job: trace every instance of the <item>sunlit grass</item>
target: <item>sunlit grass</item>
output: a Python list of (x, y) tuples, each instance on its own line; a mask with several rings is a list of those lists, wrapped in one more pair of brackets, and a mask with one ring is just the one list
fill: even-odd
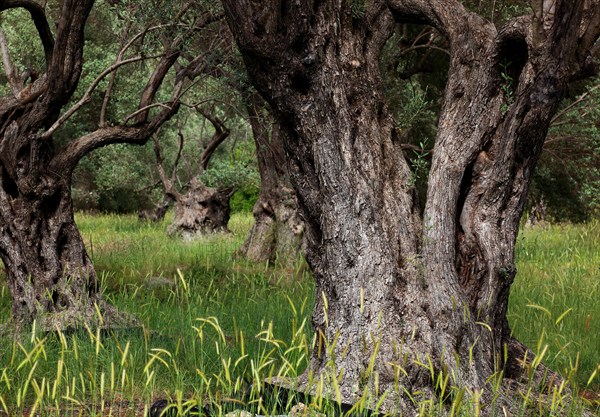
[(191, 242), (186, 242), (180, 239), (167, 237), (167, 227), (170, 222), (170, 217), (161, 223), (139, 222), (135, 216), (104, 215), (100, 216), (79, 213), (75, 218), (97, 271), (107, 277), (107, 283), (139, 283), (149, 276), (157, 276), (174, 277), (178, 270), (185, 271), (202, 265), (204, 269), (219, 268), (229, 268), (234, 252), (242, 243), (252, 223), (252, 216), (247, 214), (234, 214), (229, 224), (230, 234), (217, 234)]

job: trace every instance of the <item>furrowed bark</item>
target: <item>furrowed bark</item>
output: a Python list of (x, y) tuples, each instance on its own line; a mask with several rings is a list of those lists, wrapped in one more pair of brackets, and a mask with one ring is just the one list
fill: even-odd
[[(532, 353), (511, 337), (506, 317), (509, 290), (515, 275), (514, 246), (528, 186), (549, 125), (569, 82), (596, 71), (590, 55), (599, 31), (590, 29), (597, 17), (588, 16), (598, 3), (557, 1), (553, 9), (515, 19), (500, 30), (456, 1), (393, 0), (355, 4), (353, 8), (334, 2), (282, 2), (275, 7), (260, 6), (250, 1), (224, 0), (226, 13), (254, 85), (272, 107), (286, 135), (285, 145), (293, 183), (306, 224), (307, 258), (316, 280), (317, 300), (312, 321), (318, 340), (307, 372), (300, 381), (306, 384), (329, 374), (330, 392), (345, 402), (355, 402), (364, 392), (375, 398), (387, 391), (386, 410), (410, 414), (418, 411), (418, 402), (432, 397), (442, 404), (452, 398), (441, 395), (439, 381), (447, 377), (450, 384), (464, 390), (468, 399), (478, 399), (482, 415), (518, 412), (519, 402), (513, 389), (524, 381), (526, 363), (531, 363)], [(418, 216), (410, 172), (386, 109), (377, 60), (392, 24), (392, 16), (397, 22), (432, 25), (450, 41), (450, 67), (435, 146), (423, 219)], [(534, 374), (539, 396), (544, 397), (544, 373), (555, 375), (541, 365)], [(502, 380), (494, 394), (490, 381)]]
[[(45, 20), (44, 11), (37, 3), (24, 0), (0, 1), (0, 11), (10, 8), (21, 7), (29, 10), (38, 28), (48, 60), (45, 73), (14, 95), (0, 98), (0, 223), (0, 256), (6, 268), (7, 281), (13, 300), (13, 322), (18, 328), (35, 322), (42, 330), (70, 329), (83, 326), (116, 327), (139, 325), (136, 319), (118, 311), (103, 299), (97, 277), (73, 218), (73, 208), (70, 194), (72, 173), (79, 160), (93, 150), (114, 143), (142, 144), (177, 111), (185, 76), (173, 83), (171, 101), (160, 104), (161, 110), (149, 116), (148, 107), (153, 106), (156, 94), (180, 53), (181, 40), (176, 39), (164, 51), (142, 94), (135, 125), (104, 126), (83, 136), (72, 140), (60, 147), (53, 141), (53, 133), (68, 121), (69, 116), (80, 108), (97, 83), (92, 85), (82, 100), (60, 118), (59, 113), (71, 99), (77, 87), (83, 64), (84, 29), (93, 1), (61, 1), (54, 35), (43, 29)], [(182, 68), (181, 72), (184, 76), (190, 68)]]

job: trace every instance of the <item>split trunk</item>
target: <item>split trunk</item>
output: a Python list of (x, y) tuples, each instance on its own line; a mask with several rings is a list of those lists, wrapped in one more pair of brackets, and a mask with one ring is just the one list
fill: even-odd
[[(306, 257), (316, 280), (316, 303), (312, 323), (318, 340), (301, 385), (325, 381), (333, 394), (339, 386), (339, 399), (353, 404), (364, 394), (374, 402), (386, 392), (385, 409), (410, 415), (417, 411), (419, 402), (435, 397), (441, 404), (452, 399), (444, 394), (440, 380), (464, 390), (471, 399), (478, 398), (483, 414), (493, 414), (502, 407), (517, 412), (510, 392), (525, 380), (523, 363), (530, 363), (533, 354), (511, 337), (506, 315), (509, 291), (515, 275), (514, 246), (531, 176), (551, 119), (570, 79), (584, 68), (567, 41), (578, 28), (559, 28), (561, 24), (578, 24), (563, 18), (550, 32), (528, 18), (519, 18), (502, 29), (469, 12), (459, 2), (371, 1), (350, 7), (341, 2), (282, 2), (281, 7), (271, 8), (244, 1), (225, 1), (224, 6), (250, 75), (257, 89), (273, 108), (283, 130), (291, 177), (306, 226)], [(394, 19), (398, 22), (428, 23), (447, 36), (451, 49), (450, 69), (434, 150), (424, 214), (420, 216), (412, 175), (387, 108), (379, 68), (380, 52), (392, 30)], [(543, 391), (542, 374), (555, 375), (541, 367), (534, 371), (533, 379)], [(577, 20), (564, 4), (555, 11)], [(494, 396), (491, 381), (501, 381)]]

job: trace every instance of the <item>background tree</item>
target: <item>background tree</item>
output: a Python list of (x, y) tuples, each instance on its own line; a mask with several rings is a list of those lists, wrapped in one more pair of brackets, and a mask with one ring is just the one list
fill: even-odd
[(219, 118), (199, 109), (204, 118), (210, 121), (214, 129), (212, 137), (201, 147), (202, 151), (195, 175), (191, 175), (189, 182), (185, 185), (187, 193), (183, 194), (176, 189), (177, 164), (180, 160), (184, 145), (184, 134), (179, 130), (179, 146), (171, 176), (167, 176), (164, 166), (162, 151), (159, 140), (155, 137), (154, 142), (157, 169), (167, 197), (175, 201), (173, 222), (169, 227), (169, 235), (182, 235), (184, 239), (192, 239), (196, 236), (219, 231), (226, 231), (230, 213), (229, 201), (234, 191), (233, 187), (222, 189), (209, 188), (199, 178), (208, 168), (210, 160), (221, 143), (226, 140), (231, 132)]
[[(512, 337), (505, 315), (510, 288), (515, 275), (514, 246), (532, 175), (550, 125), (569, 83), (596, 73), (596, 43), (600, 29), (600, 3), (593, 1), (535, 1), (529, 14), (514, 18), (499, 26), (453, 1), (287, 2), (269, 6), (248, 1), (224, 0), (226, 13), (254, 85), (273, 108), (284, 134), (292, 180), (306, 224), (308, 261), (316, 279), (317, 301), (312, 320), (317, 339), (310, 366), (300, 382), (326, 381), (343, 401), (353, 402), (363, 395), (376, 399), (385, 391), (387, 408), (410, 415), (417, 412), (414, 400), (439, 396), (436, 374), (486, 406), (480, 412), (490, 416), (502, 407), (510, 414), (517, 413), (512, 395), (530, 376), (524, 371), (534, 355)], [(450, 58), (422, 216), (416, 202), (413, 176), (386, 106), (379, 65), (382, 48), (392, 32), (393, 21), (433, 26), (448, 41)], [(531, 370), (541, 392), (558, 377), (542, 366)], [(500, 388), (494, 398), (489, 383), (497, 379)]]
[[(70, 191), (72, 174), (79, 161), (92, 150), (114, 143), (143, 143), (177, 111), (180, 98), (193, 74), (196, 62), (181, 56), (186, 41), (196, 31), (211, 23), (211, 14), (203, 11), (199, 2), (172, 4), (170, 9), (147, 9), (124, 3), (125, 13), (131, 13), (143, 30), (128, 35), (129, 41), (118, 51), (116, 62), (97, 75), (80, 96), (75, 97), (82, 73), (86, 25), (94, 1), (63, 1), (44, 5), (31, 1), (0, 1), (0, 10), (4, 19), (12, 18), (11, 9), (23, 9), (28, 12), (43, 47), (44, 66), (35, 69), (40, 76), (20, 79), (13, 74), (19, 73), (8, 46), (2, 48), (4, 69), (11, 86), (11, 94), (0, 98), (0, 256), (5, 266), (7, 283), (13, 299), (14, 323), (23, 324), (36, 320), (42, 329), (67, 328), (87, 323), (107, 326), (132, 324), (133, 319), (118, 312), (103, 299), (99, 291), (96, 275), (74, 221)], [(111, 123), (104, 121), (81, 136), (60, 138), (60, 133), (68, 124), (70, 117), (84, 109), (84, 105), (92, 100), (96, 88), (103, 79), (124, 65), (143, 61), (153, 64), (143, 72), (146, 77), (145, 86), (138, 93), (138, 104), (126, 114), (116, 115)], [(158, 15), (165, 19), (163, 26), (152, 23)], [(115, 94), (107, 89), (107, 104)]]
[(245, 90), (245, 102), (256, 148), (256, 152), (261, 182), (260, 193), (252, 211), (255, 221), (246, 240), (238, 252), (250, 259), (258, 262), (271, 261), (290, 266), (297, 262), (300, 258), (303, 238), (304, 226), (298, 212), (298, 203), (290, 180), (282, 136), (286, 132), (273, 120), (268, 106), (256, 92)]

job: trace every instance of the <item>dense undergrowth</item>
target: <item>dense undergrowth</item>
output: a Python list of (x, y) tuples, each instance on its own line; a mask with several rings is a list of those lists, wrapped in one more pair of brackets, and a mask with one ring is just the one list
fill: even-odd
[[(300, 261), (297, 267), (285, 269), (274, 265), (252, 264), (234, 255), (252, 223), (251, 215), (235, 215), (230, 222), (231, 233), (213, 236), (197, 242), (187, 243), (165, 237), (166, 224), (139, 223), (133, 216), (94, 216), (80, 214), (76, 218), (102, 282), (106, 297), (121, 309), (134, 313), (143, 323), (142, 328), (108, 332), (86, 329), (71, 333), (40, 334), (34, 330), (17, 340), (5, 336), (0, 342), (0, 416), (44, 416), (83, 415), (142, 416), (157, 398), (168, 398), (181, 411), (212, 399), (233, 409), (237, 404), (222, 400), (242, 395), (252, 383), (273, 376), (294, 377), (305, 369), (312, 339), (310, 315), (313, 303), (313, 285), (306, 268)], [(514, 334), (539, 354), (544, 362), (568, 378), (574, 388), (591, 396), (599, 389), (600, 371), (600, 225), (596, 222), (585, 225), (552, 226), (522, 230), (517, 251), (518, 273), (511, 295), (509, 317)], [(566, 400), (567, 390), (554, 392), (546, 405), (533, 406), (524, 399), (524, 409), (545, 416), (567, 406), (567, 414), (576, 415), (580, 407)], [(476, 415), (478, 408), (466, 397), (445, 411), (453, 415)], [(0, 281), (0, 312), (3, 322), (10, 318), (10, 297), (4, 283)], [(441, 410), (438, 405), (423, 402), (422, 415), (434, 415)], [(256, 402), (255, 409), (264, 413), (270, 412), (269, 405)]]

